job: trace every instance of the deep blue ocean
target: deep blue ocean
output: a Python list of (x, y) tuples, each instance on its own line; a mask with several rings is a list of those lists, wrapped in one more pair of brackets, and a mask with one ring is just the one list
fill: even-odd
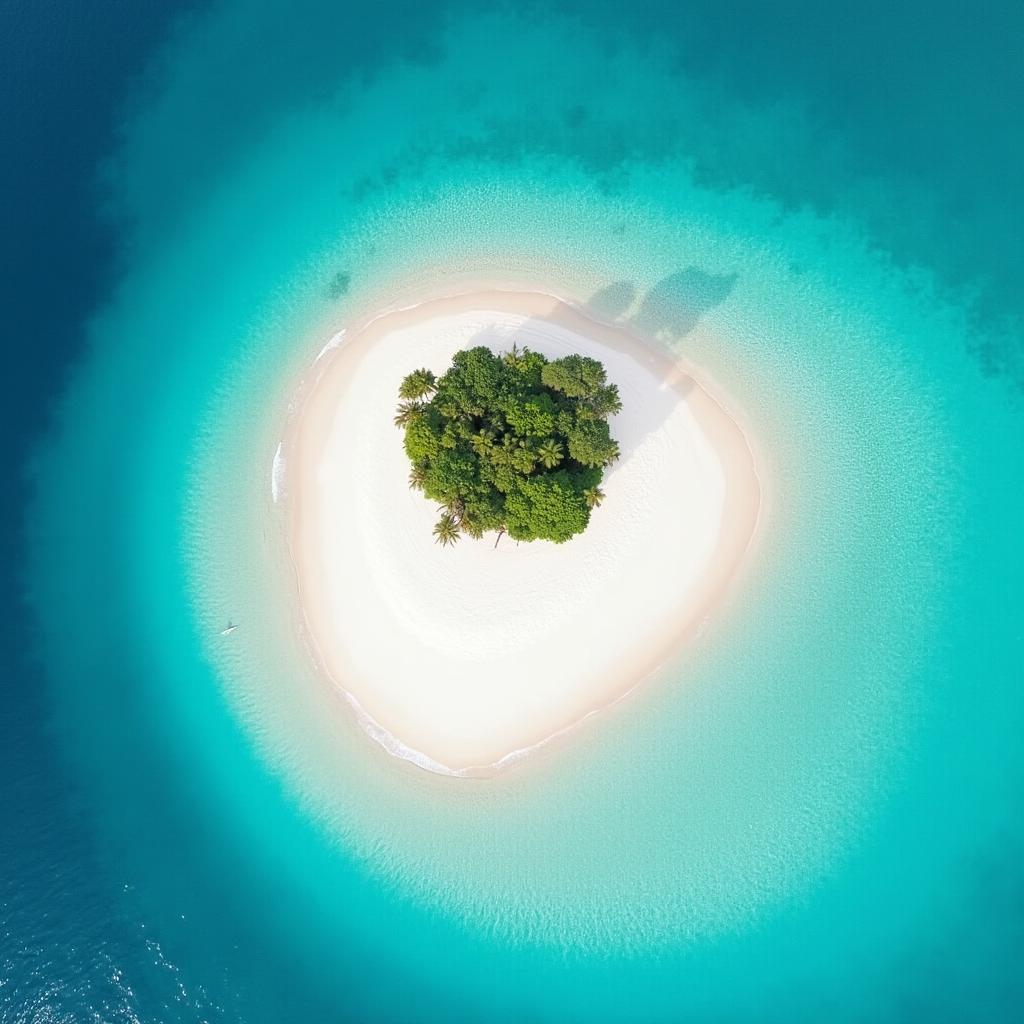
[[(600, 1021), (719, 1022), (1004, 1022), (1024, 1017), (1024, 599), (1020, 510), (1024, 493), (1024, 260), (1020, 259), (1024, 6), (1011, 0), (983, 4), (503, 3), (487, 13), (465, 3), (157, 2), (14, 3), (4, 4), (0, 53), (4, 433), (11, 495), (1, 514), (0, 1019), (13, 1022)], [(439, 780), (388, 759), (308, 688), (277, 606), (269, 468), (291, 381), (356, 305), (405, 282), (450, 274), (550, 283), (611, 318), (635, 315), (661, 344), (729, 379), (772, 458), (776, 489), (765, 549), (731, 618), (704, 638), (673, 689), (635, 704), (542, 767), (490, 783)], [(238, 645), (221, 645), (216, 627), (231, 614), (247, 623)]]

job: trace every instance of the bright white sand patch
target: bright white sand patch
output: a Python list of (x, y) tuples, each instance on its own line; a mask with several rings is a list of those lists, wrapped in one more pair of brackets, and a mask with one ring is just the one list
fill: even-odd
[[(682, 366), (621, 330), (600, 324), (546, 295), (494, 292), (439, 300), (378, 318), (320, 359), (326, 364), (288, 439), (288, 488), (293, 517), (292, 542), (304, 614), (324, 669), (351, 699), (371, 735), (393, 752), (435, 770), (478, 773), (546, 740), (625, 694), (674, 652), (709, 613), (747, 548), (757, 520), (760, 490), (750, 451), (737, 425)], [(501, 351), (515, 342), (553, 358), (575, 351), (601, 359), (621, 395), (624, 410), (611, 423), (623, 455), (601, 484), (607, 496), (584, 533), (563, 544), (461, 539), (453, 549), (437, 546), (431, 533), (438, 508), (407, 484), (409, 465), (393, 418), (399, 381), (420, 365), (442, 374), (456, 351), (480, 343)]]

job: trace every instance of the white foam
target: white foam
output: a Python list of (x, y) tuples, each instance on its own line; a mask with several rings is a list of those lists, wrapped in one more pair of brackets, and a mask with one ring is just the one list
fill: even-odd
[(345, 338), (346, 334), (346, 329), (342, 329), (332, 336), (319, 352), (313, 364), (318, 362), (331, 351), (341, 345)]
[(283, 441), (278, 444), (273, 460), (271, 476), (271, 491), (272, 499), (275, 504), (280, 502), (284, 494), (284, 488), (286, 469), (286, 461), (283, 452)]

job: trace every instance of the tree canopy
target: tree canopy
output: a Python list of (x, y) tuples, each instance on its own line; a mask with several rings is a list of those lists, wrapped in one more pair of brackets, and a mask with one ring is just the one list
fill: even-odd
[(395, 425), (404, 430), (404, 447), (412, 464), (408, 482), (440, 505), (441, 517), (433, 531), (438, 544), (455, 544), (462, 534), (478, 539), (491, 530), (519, 541), (549, 540), (560, 544), (587, 528), (591, 511), (605, 498), (599, 486), (605, 468), (619, 456), (619, 446), (611, 436), (607, 418), (621, 409), (617, 386), (607, 383), (606, 370), (598, 360), (574, 354), (550, 362), (541, 354), (516, 346), (499, 356), (483, 345), (456, 353), (451, 367), (439, 379), (428, 369), (413, 370), (401, 383)]

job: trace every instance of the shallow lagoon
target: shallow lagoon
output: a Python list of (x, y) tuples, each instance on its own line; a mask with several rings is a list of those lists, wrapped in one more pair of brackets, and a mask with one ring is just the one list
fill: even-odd
[[(14, 974), (8, 1004), (142, 1020), (437, 1019), (1011, 1020), (1018, 1002), (1021, 702), (1016, 683), (1020, 399), (1006, 240), (986, 198), (1006, 169), (980, 142), (921, 170), (911, 149), (923, 118), (941, 156), (944, 95), (978, 112), (979, 131), (1009, 97), (964, 96), (969, 68), (1000, 67), (934, 16), (928, 26), (962, 62), (922, 69), (916, 55), (862, 26), (861, 50), (904, 67), (913, 87), (895, 112), (889, 96), (827, 78), (821, 51), (850, 26), (801, 21), (787, 69), (765, 52), (776, 27), (751, 24), (748, 44), (714, 37), (715, 14), (649, 26), (597, 16), (353, 15), (227, 3), (184, 24), (130, 106), (106, 193), (124, 219), (118, 283), (97, 305), (52, 438), (37, 451), (28, 586), (37, 621), (54, 768), (72, 781), (74, 819), (91, 853), (68, 856), (72, 918), (115, 921), (77, 966)], [(289, 567), (274, 559), (270, 466), (295, 379), (352, 310), (411, 287), (483, 274), (545, 282), (614, 320), (632, 321), (736, 390), (773, 465), (773, 534), (735, 607), (658, 687), (559, 752), (489, 783), (433, 778), (382, 755), (314, 683), (279, 598)], [(63, 931), (21, 927), (54, 966)], [(934, 226), (967, 196), (975, 206), (944, 232)], [(60, 864), (61, 831), (43, 841)], [(228, 615), (245, 629), (219, 637)]]

